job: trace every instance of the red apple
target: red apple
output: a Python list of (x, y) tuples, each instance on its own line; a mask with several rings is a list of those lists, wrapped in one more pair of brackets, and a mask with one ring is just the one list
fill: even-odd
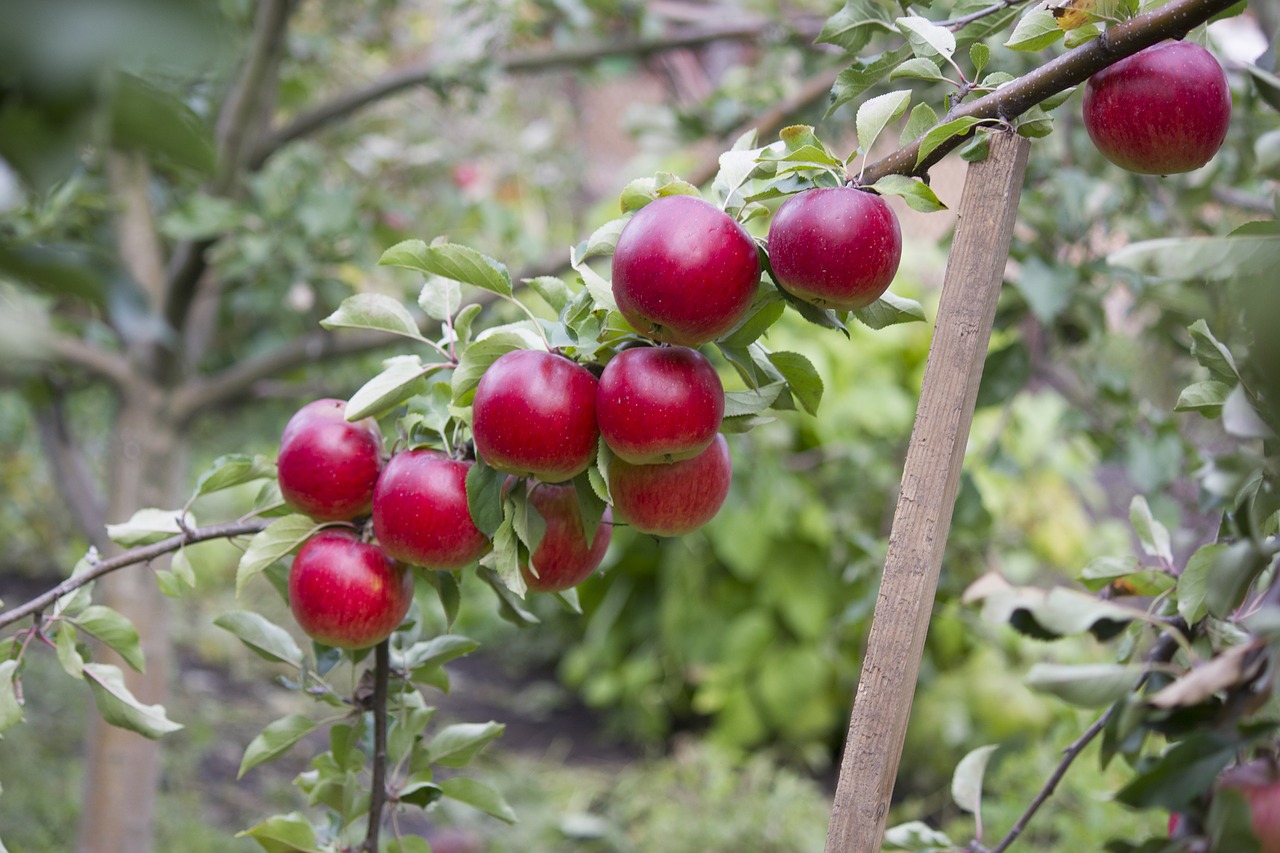
[(290, 607), (298, 624), (308, 636), (326, 645), (356, 649), (375, 645), (388, 637), (403, 619), (413, 598), (413, 576), (405, 567), (390, 558), (376, 545), (361, 542), (352, 531), (326, 529), (311, 538), (300, 548), (291, 567), (288, 584)]
[(1095, 146), (1108, 160), (1126, 170), (1147, 174), (1167, 174), (1191, 171), (1204, 166), (1218, 150), (1226, 135), (1231, 113), (1231, 94), (1222, 67), (1206, 49), (1190, 41), (1164, 41), (1125, 58), (1094, 74), (1086, 84), (1083, 100), (1083, 122)]
[(1249, 805), (1251, 816), (1251, 828), (1259, 843), (1260, 853), (1280, 853), (1280, 770), (1270, 760), (1260, 760), (1230, 768), (1222, 773), (1217, 783), (1220, 788), (1234, 789), (1240, 792)]
[(600, 566), (611, 539), (611, 514), (607, 509), (592, 542), (588, 545), (574, 486), (531, 482), (529, 499), (546, 523), (545, 534), (531, 556), (531, 562), (536, 574), (526, 565), (520, 566), (528, 589), (540, 592), (557, 592), (576, 586), (587, 578)]
[(743, 227), (717, 207), (693, 196), (678, 195), (659, 198), (637, 211), (619, 235), (612, 263), (612, 289), (620, 311), (637, 331), (656, 340), (690, 346), (709, 342), (727, 333), (743, 318), (755, 295), (760, 276), (759, 256), (753, 240)]
[(600, 433), (608, 447), (619, 457), (635, 465), (676, 461), (696, 456), (708, 447), (718, 432), (723, 417), (724, 393), (721, 381), (715, 369), (707, 359), (695, 350), (684, 347), (639, 347), (621, 351), (607, 364), (600, 378), (596, 401), (596, 410)]
[(345, 419), (345, 402), (337, 399), (321, 399), (306, 405), (290, 418), (283, 433), (277, 462), (279, 487), (286, 502), (293, 508), (321, 521), (346, 520), (368, 513), (375, 483), (381, 466), (382, 438), (376, 422), (371, 418), (352, 423)]
[(788, 292), (811, 304), (840, 311), (864, 308), (877, 300), (888, 288), (897, 271), (902, 251), (901, 230), (896, 216), (881, 196), (850, 187), (809, 189), (790, 198), (775, 213), (768, 234), (769, 257), (774, 279)]
[(543, 351), (519, 350), (503, 354), (482, 375), (474, 396), (472, 429), (477, 453), (494, 469), (519, 476), (532, 476), (549, 483), (568, 480), (585, 470), (594, 458), (599, 436), (596, 420), (597, 379), (589, 370), (564, 357)]
[(465, 481), (473, 462), (454, 459), (434, 450), (420, 449), (398, 453), (388, 462), (379, 479), (373, 497), (373, 526), (376, 537), (387, 554), (404, 562), (431, 569), (450, 570), (465, 567), (489, 550), (490, 542), (475, 526), (469, 511)]
[(700, 454), (689, 459), (666, 464), (634, 465), (619, 458), (613, 459), (608, 468), (609, 487), (616, 519), (641, 532), (662, 536), (680, 536), (696, 530), (715, 516), (728, 494), (732, 469), (728, 445), (723, 435), (717, 435), (710, 446)]

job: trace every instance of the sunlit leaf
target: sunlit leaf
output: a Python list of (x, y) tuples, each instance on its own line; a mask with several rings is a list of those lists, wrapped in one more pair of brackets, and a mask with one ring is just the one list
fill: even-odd
[(398, 300), (385, 294), (361, 293), (346, 298), (334, 312), (319, 322), (326, 329), (342, 328), (365, 329), (381, 331), (421, 341), (425, 340), (420, 332), (416, 321), (405, 305)]
[(105, 721), (111, 725), (130, 730), (151, 739), (156, 739), (168, 733), (179, 730), (183, 726), (168, 719), (163, 706), (143, 704), (131, 693), (125, 684), (123, 673), (118, 667), (109, 664), (85, 663), (84, 673), (89, 682), (92, 693), (99, 712)]
[(317, 728), (317, 724), (309, 718), (299, 714), (290, 714), (271, 723), (247, 745), (236, 778), (241, 777), (249, 770), (263, 763), (273, 760), (286, 752), (308, 734)]

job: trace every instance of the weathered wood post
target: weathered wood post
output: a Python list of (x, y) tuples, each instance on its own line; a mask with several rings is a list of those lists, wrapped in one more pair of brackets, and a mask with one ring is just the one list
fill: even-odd
[(980, 381), (1015, 222), (1030, 144), (1014, 133), (994, 133), (988, 158), (969, 167), (959, 210), (959, 221), (948, 261), (940, 303), (890, 537), (886, 562), (854, 702), (828, 833), (826, 853), (873, 853), (879, 851), (904, 740)]

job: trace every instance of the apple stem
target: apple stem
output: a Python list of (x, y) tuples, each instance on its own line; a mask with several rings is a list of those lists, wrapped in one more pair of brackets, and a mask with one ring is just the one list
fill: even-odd
[(374, 719), (374, 750), (367, 836), (363, 848), (368, 853), (377, 853), (383, 813), (386, 801), (387, 738), (388, 720), (388, 688), (390, 664), (389, 638), (379, 643), (375, 649), (375, 682), (372, 708)]

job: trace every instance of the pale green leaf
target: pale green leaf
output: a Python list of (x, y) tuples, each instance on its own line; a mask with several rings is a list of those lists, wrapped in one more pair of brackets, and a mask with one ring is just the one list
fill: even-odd
[(108, 537), (114, 542), (124, 548), (131, 548), (156, 543), (172, 537), (183, 532), (178, 518), (182, 516), (187, 528), (197, 527), (195, 518), (188, 512), (184, 517), (181, 510), (166, 510), (151, 508), (137, 510), (127, 522), (106, 525)]
[(891, 81), (898, 79), (918, 79), (930, 81), (945, 81), (945, 77), (941, 72), (939, 65), (935, 60), (923, 57), (915, 57), (897, 66), (890, 74), (888, 78)]
[(452, 777), (439, 783), (445, 797), (467, 804), (507, 823), (514, 823), (518, 820), (515, 812), (507, 803), (500, 793), (491, 787), (477, 780), (465, 777)]
[(15, 681), (17, 673), (18, 664), (17, 660), (7, 660), (0, 663), (0, 733), (21, 722), (23, 718), (22, 706), (18, 700)]
[(974, 67), (974, 78), (980, 77), (983, 70), (989, 62), (991, 52), (989, 47), (984, 42), (976, 42), (971, 44), (969, 52), (970, 60)]
[(408, 308), (397, 299), (384, 294), (372, 293), (360, 293), (346, 298), (334, 312), (319, 322), (325, 329), (344, 328), (375, 330), (424, 341), (416, 321)]
[(68, 622), (63, 622), (59, 627), (55, 639), (55, 647), (57, 659), (65, 672), (74, 678), (79, 679), (83, 678), (84, 661), (77, 647), (77, 629)]
[(938, 120), (936, 113), (929, 104), (921, 102), (912, 108), (900, 138), (900, 145), (904, 146), (920, 137), (936, 124)]
[(117, 666), (97, 663), (87, 663), (83, 666), (98, 710), (104, 720), (111, 725), (130, 730), (151, 739), (156, 739), (167, 733), (179, 730), (183, 727), (167, 718), (164, 707), (157, 705), (145, 705), (130, 692), (125, 683), (123, 673)]
[(291, 514), (275, 520), (251, 539), (238, 565), (236, 580), (236, 596), (240, 595), (247, 583), (267, 568), (292, 553), (322, 526), (305, 515)]
[(887, 290), (876, 302), (869, 306), (850, 312), (850, 316), (872, 329), (879, 329), (898, 324), (925, 321), (924, 307), (915, 300), (899, 296)]
[(275, 463), (261, 455), (236, 454), (223, 455), (217, 458), (205, 472), (200, 475), (193, 496), (198, 497), (231, 487), (258, 480), (274, 477), (276, 473)]
[(938, 147), (954, 137), (968, 133), (974, 127), (985, 120), (970, 116), (965, 116), (932, 128), (921, 139), (917, 156), (916, 165), (918, 166)]
[(871, 188), (881, 195), (893, 195), (903, 198), (912, 209), (922, 212), (934, 212), (947, 209), (930, 186), (920, 181), (902, 175), (892, 174), (879, 179)]
[(317, 728), (317, 724), (309, 718), (299, 714), (290, 714), (271, 723), (247, 745), (236, 778), (241, 777), (249, 770), (265, 762), (273, 760), (286, 752), (308, 734)]
[(470, 285), (504, 296), (512, 296), (512, 281), (509, 273), (503, 264), (476, 250), (460, 244), (440, 243), (429, 246), (421, 240), (409, 240), (387, 249), (378, 264), (405, 268)]
[(1172, 555), (1170, 534), (1165, 526), (1154, 518), (1145, 497), (1138, 495), (1133, 498), (1130, 505), (1130, 521), (1144, 551), (1147, 555), (1159, 558), (1171, 563), (1173, 559)]
[(1213, 570), (1218, 560), (1226, 550), (1226, 545), (1211, 544), (1199, 548), (1189, 559), (1178, 579), (1177, 588), (1177, 598), (1178, 612), (1189, 625), (1195, 625), (1208, 615), (1208, 591)]
[(875, 141), (886, 125), (904, 114), (911, 100), (911, 92), (906, 90), (892, 92), (869, 99), (859, 106), (856, 117), (857, 136), (861, 150), (865, 153), (870, 151)]
[(250, 611), (229, 611), (214, 619), (213, 624), (230, 632), (243, 642), (247, 647), (266, 660), (290, 664), (300, 668), (303, 663), (303, 654), (293, 637), (289, 633), (260, 614)]
[(1210, 418), (1217, 417), (1220, 413), (1232, 390), (1232, 386), (1215, 380), (1207, 380), (1194, 383), (1182, 390), (1175, 406), (1175, 411), (1196, 411)]
[(295, 812), (289, 814), (273, 816), (251, 828), (238, 833), (236, 837), (249, 837), (257, 841), (267, 853), (321, 853), (313, 828), (307, 819), (299, 813)]
[(743, 391), (731, 391), (725, 393), (725, 400), (724, 417), (737, 417), (757, 414), (769, 408), (779, 396), (786, 386), (785, 381), (776, 381), (756, 388)]
[(954, 846), (946, 835), (918, 820), (893, 826), (885, 831), (884, 842), (889, 848), (913, 851), (949, 850)]
[(795, 352), (780, 351), (768, 353), (768, 359), (786, 380), (788, 389), (795, 400), (811, 415), (816, 415), (824, 390), (823, 381), (812, 363), (806, 356)]
[(427, 279), (418, 297), (418, 305), (428, 317), (438, 321), (444, 321), (453, 316), (461, 307), (461, 287), (458, 281), (433, 275)]
[(847, 68), (838, 75), (831, 94), (831, 103), (826, 113), (827, 117), (844, 104), (856, 99), (886, 76), (890, 71), (911, 56), (911, 49), (909, 45), (904, 45), (894, 50), (886, 52), (874, 57), (856, 60)]
[(424, 365), (417, 355), (393, 356), (385, 361), (383, 371), (372, 378), (353, 394), (346, 406), (346, 418), (352, 421), (368, 417), (379, 417), (424, 390), (424, 378), (428, 373), (443, 368), (443, 363)]
[(948, 59), (954, 54), (956, 47), (956, 39), (951, 31), (925, 18), (918, 16), (909, 16), (896, 18), (897, 28), (905, 34), (917, 56), (937, 55)]
[(483, 747), (500, 736), (505, 729), (504, 725), (492, 721), (485, 723), (465, 723), (450, 725), (440, 731), (432, 738), (428, 747), (429, 758), (431, 763), (457, 768), (467, 765)]
[(1110, 705), (1133, 689), (1142, 675), (1142, 668), (1115, 664), (1069, 664), (1035, 663), (1027, 674), (1027, 683), (1032, 689), (1055, 696), (1076, 707), (1095, 708)]
[(983, 780), (990, 757), (998, 749), (998, 745), (987, 745), (975, 749), (966, 754), (957, 765), (952, 777), (951, 788), (953, 800), (959, 808), (969, 813), (978, 814), (980, 809)]
[(1011, 49), (1027, 52), (1037, 52), (1055, 43), (1063, 37), (1063, 31), (1058, 25), (1057, 20), (1051, 11), (1039, 6), (1019, 20), (1009, 39), (1005, 42), (1005, 46)]
[(93, 636), (120, 655), (135, 671), (142, 672), (146, 669), (138, 633), (130, 620), (118, 612), (102, 605), (91, 605), (70, 620), (82, 630)]
[(816, 40), (817, 43), (827, 43), (839, 46), (851, 54), (857, 54), (862, 50), (877, 31), (892, 31), (893, 25), (889, 17), (889, 7), (874, 0), (848, 0), (840, 10), (826, 21)]

